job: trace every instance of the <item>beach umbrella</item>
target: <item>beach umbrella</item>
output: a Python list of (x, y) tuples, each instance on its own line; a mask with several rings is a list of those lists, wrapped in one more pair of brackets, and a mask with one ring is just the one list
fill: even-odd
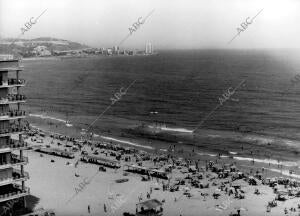
[(215, 188), (215, 193), (217, 193), (221, 192), (221, 190), (217, 188), (216, 190)]

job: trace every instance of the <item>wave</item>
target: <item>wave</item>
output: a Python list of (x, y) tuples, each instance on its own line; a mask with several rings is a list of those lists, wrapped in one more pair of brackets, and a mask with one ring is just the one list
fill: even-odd
[[(288, 167), (294, 167), (298, 166), (298, 164), (297, 162), (289, 161), (280, 161), (272, 159), (264, 159), (252, 158), (236, 156), (233, 156), (233, 159), (241, 161), (249, 161), (249, 162), (253, 161), (255, 162), (268, 164), (277, 165), (279, 164)], [(206, 153), (202, 153), (198, 152), (197, 154), (203, 156), (207, 156), (214, 157), (218, 156), (216, 154)], [(225, 158), (230, 157), (226, 155), (221, 155), (220, 157)], [(231, 154), (237, 152), (230, 152)]]
[(201, 156), (207, 156), (216, 157), (217, 155), (216, 154), (204, 153), (198, 153), (200, 152), (196, 153)]
[(271, 168), (264, 168), (266, 169), (274, 172), (281, 173), (283, 175), (284, 175), (295, 178), (299, 178), (300, 180), (300, 175), (296, 174), (292, 173), (294, 174), (290, 174), (289, 170), (282, 170)]
[(67, 123), (67, 121), (66, 120), (53, 117), (45, 115), (39, 114), (29, 114), (29, 116), (34, 117), (40, 118), (43, 119), (48, 119), (55, 120), (60, 122)]
[(295, 162), (289, 161), (280, 161), (272, 159), (263, 159), (253, 158), (241, 157), (235, 156), (232, 158), (237, 160), (244, 161), (253, 161), (255, 162), (268, 164), (277, 165), (279, 164), (287, 167), (292, 167), (297, 166), (299, 165)]
[(99, 136), (104, 139), (113, 141), (126, 144), (138, 147), (149, 149), (154, 149), (153, 147), (149, 146), (142, 145), (135, 143), (124, 140), (122, 140), (110, 137), (103, 136)]
[(168, 152), (167, 151), (167, 149), (160, 149), (160, 151)]
[(152, 128), (158, 128), (162, 130), (169, 131), (173, 131), (185, 133), (193, 133), (193, 130), (189, 130), (184, 128), (171, 128), (164, 126), (152, 126), (150, 125), (147, 127)]
[(209, 134), (206, 136), (214, 138), (218, 138), (222, 136), (218, 135)]

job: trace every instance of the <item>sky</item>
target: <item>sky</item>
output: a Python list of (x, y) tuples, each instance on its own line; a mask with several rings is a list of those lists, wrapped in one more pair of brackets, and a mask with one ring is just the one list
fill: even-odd
[[(51, 37), (73, 41), (95, 47), (111, 47), (120, 43), (129, 33), (129, 29), (140, 17), (144, 18), (148, 14), (153, 11), (146, 21), (121, 44), (120, 48), (143, 48), (147, 42), (151, 42), (156, 49), (205, 49), (209, 48), (216, 49), (232, 49), (239, 48), (243, 49), (278, 48), (300, 48), (300, 27), (299, 23), (300, 17), (300, 0), (294, 0), (25, 0), (0, 0), (0, 37), (4, 38), (8, 37), (30, 39), (40, 37)], [(43, 11), (44, 13), (30, 29), (21, 36), (21, 30), (31, 17), (37, 18)], [(242, 28), (241, 24), (249, 17), (248, 21), (256, 15), (260, 10), (261, 12), (232, 42), (228, 43), (238, 32), (237, 28)]]

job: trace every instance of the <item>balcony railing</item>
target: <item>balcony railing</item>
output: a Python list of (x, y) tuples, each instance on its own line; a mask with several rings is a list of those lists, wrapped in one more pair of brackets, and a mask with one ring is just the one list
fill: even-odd
[(21, 170), (15, 169), (13, 169), (12, 174), (12, 176), (10, 177), (0, 178), (0, 186), (9, 184), (16, 183), (18, 181), (24, 181), (28, 179), (29, 179), (29, 173), (24, 171), (22, 175)]
[(29, 179), (29, 173), (24, 171), (23, 170), (23, 175), (21, 171), (22, 170), (17, 169), (13, 169), (13, 171), (12, 176), (13, 180), (25, 179)]
[(21, 110), (11, 110), (7, 112), (0, 112), (0, 121), (3, 120), (11, 120), (15, 119), (24, 118), (26, 117), (26, 112)]
[(27, 143), (23, 141), (13, 140), (11, 138), (9, 146), (10, 148), (15, 150), (16, 149), (26, 148), (28, 147), (28, 143)]
[(19, 79), (12, 78), (8, 79), (7, 83), (8, 81), (8, 85), (24, 85), (25, 84), (25, 80), (23, 79)]
[(0, 202), (4, 202), (5, 201), (22, 197), (30, 194), (30, 189), (28, 187), (24, 187), (24, 189), (22, 189), (22, 186), (16, 184), (15, 183), (9, 192), (7, 192), (3, 193), (3, 191), (0, 195)]
[(0, 169), (4, 169), (9, 168), (16, 165), (22, 165), (22, 164), (24, 165), (28, 163), (28, 157), (23, 156), (23, 158), (19, 158), (21, 157), (19, 155), (11, 154), (11, 159), (10, 163), (8, 162), (0, 162)]
[(23, 79), (17, 79), (11, 78), (6, 81), (4, 81), (0, 82), (0, 88), (11, 87), (21, 86), (25, 86), (25, 80)]
[(25, 102), (26, 98), (25, 95), (17, 94), (8, 94), (7, 97), (4, 97), (0, 98), (0, 104), (4, 104), (15, 103)]
[(0, 129), (0, 137), (6, 136), (10, 136), (12, 132), (13, 133), (20, 133), (26, 130), (26, 127), (18, 126), (14, 124), (11, 124), (10, 128), (2, 129)]
[(28, 163), (28, 157), (23, 156), (21, 159), (20, 155), (12, 154), (11, 155), (11, 164), (13, 165), (21, 163)]
[(14, 151), (12, 150), (27, 149), (28, 147), (28, 143), (27, 143), (23, 141), (13, 140), (11, 139), (9, 144), (0, 146), (0, 153), (4, 153)]

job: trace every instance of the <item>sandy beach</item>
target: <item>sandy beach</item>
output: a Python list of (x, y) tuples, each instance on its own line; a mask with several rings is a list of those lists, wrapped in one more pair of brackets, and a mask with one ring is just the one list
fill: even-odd
[[(296, 212), (292, 212), (288, 210), (288, 215), (298, 215), (300, 210), (296, 207), (300, 200), (299, 197), (290, 197), (285, 201), (277, 201), (277, 207), (271, 209), (271, 212), (266, 212), (268, 201), (274, 200), (276, 196), (270, 186), (264, 185), (259, 180), (259, 184), (255, 186), (248, 184), (247, 178), (243, 178), (235, 181), (242, 181), (240, 190), (241, 189), (245, 195), (245, 199), (238, 199), (219, 189), (223, 181), (229, 187), (230, 182), (233, 183), (230, 175), (226, 178), (218, 178), (216, 174), (210, 169), (206, 171), (201, 171), (203, 177), (200, 181), (204, 183), (209, 183), (209, 188), (200, 189), (192, 186), (188, 176), (193, 175), (183, 166), (175, 166), (170, 175), (170, 180), (157, 179), (155, 178), (149, 181), (141, 181), (141, 175), (124, 171), (124, 164), (138, 164), (134, 161), (128, 162), (121, 160), (122, 167), (116, 170), (110, 168), (106, 168), (106, 172), (100, 172), (97, 165), (81, 162), (74, 166), (81, 156), (77, 151), (73, 160), (41, 153), (31, 150), (27, 150), (25, 155), (29, 157), (30, 162), (26, 167), (26, 171), (30, 172), (30, 178), (27, 183), (31, 190), (31, 194), (40, 198), (39, 204), (35, 208), (53, 209), (57, 215), (121, 215), (125, 212), (135, 213), (136, 209), (136, 204), (141, 196), (141, 201), (150, 200), (145, 196), (152, 191), (150, 199), (156, 199), (163, 202), (164, 215), (230, 215), (230, 213), (237, 213), (237, 209), (241, 209), (240, 215), (256, 216), (259, 215), (284, 215), (284, 209), (297, 208)], [(32, 141), (30, 137), (25, 140), (31, 145), (38, 145), (63, 148), (68, 142), (50, 138), (49, 136), (43, 137), (36, 135), (35, 138), (44, 140), (42, 144)], [(205, 166), (205, 164), (211, 157), (185, 152), (181, 156), (190, 156), (195, 160), (199, 160), (199, 166)], [(238, 169), (246, 174), (252, 169), (257, 166), (257, 170), (259, 170), (259, 164), (251, 165), (242, 161), (239, 163), (235, 163)], [(184, 179), (185, 183), (179, 186), (177, 191), (163, 190), (163, 185), (174, 184), (179, 179)], [(90, 153), (99, 148), (86, 145), (81, 149)], [(142, 161), (144, 167), (154, 167), (152, 160)], [(158, 155), (164, 156), (165, 151), (154, 154), (150, 150), (149, 154), (152, 159)], [(218, 162), (222, 164), (233, 162), (233, 159), (225, 158)], [(127, 178), (128, 182), (116, 183), (114, 180)], [(269, 171), (267, 177), (275, 177), (277, 173)], [(79, 192), (75, 188), (80, 188), (79, 185), (84, 182), (87, 182)], [(163, 168), (171, 162), (160, 163), (159, 167)], [(213, 199), (213, 194), (217, 192), (219, 195), (218, 199)], [(259, 195), (253, 194), (257, 188), (260, 193)], [(64, 145), (57, 146), (58, 141)], [(88, 206), (90, 206), (90, 214), (88, 211)], [(170, 154), (175, 155), (174, 152)]]

